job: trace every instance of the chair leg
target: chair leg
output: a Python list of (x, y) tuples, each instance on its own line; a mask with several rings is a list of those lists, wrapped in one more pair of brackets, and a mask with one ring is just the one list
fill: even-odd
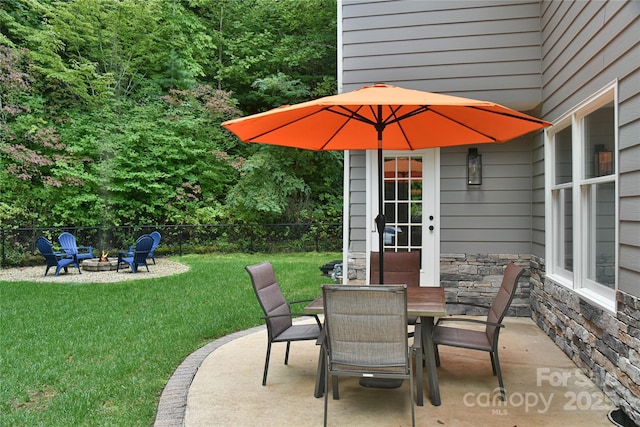
[(339, 377), (337, 376), (333, 376), (332, 379), (332, 390), (333, 400), (339, 400)]
[(411, 373), (410, 378), (410, 387), (409, 391), (411, 402), (411, 404), (412, 426), (415, 427), (415, 401), (413, 393), (413, 389), (414, 383), (413, 373)]
[(325, 375), (325, 383), (324, 404), (324, 427), (327, 427), (328, 409), (328, 392), (329, 376), (330, 376), (328, 372), (326, 372)]
[(269, 341), (268, 344), (266, 354), (265, 366), (264, 368), (262, 385), (264, 386), (266, 385), (270, 356), (271, 345), (271, 341)]
[(422, 407), (424, 398), (424, 385), (423, 381), (424, 369), (424, 360), (422, 347), (417, 349), (413, 351), (416, 355), (415, 363), (416, 367), (416, 386), (417, 404)]
[(499, 360), (497, 351), (493, 352), (491, 352), (492, 357), (492, 361), (494, 361), (494, 364), (497, 377), (498, 375), (499, 386), (501, 394), (502, 401), (506, 401), (506, 393), (503, 382)]
[(288, 365), (289, 352), (290, 348), (290, 341), (287, 341), (287, 345), (286, 349), (284, 365)]
[(437, 344), (434, 344), (434, 351), (436, 366), (439, 367), (440, 365), (440, 360), (438, 346)]
[(493, 375), (495, 376), (497, 375), (494, 354), (493, 352), (490, 352), (490, 356), (491, 360)]

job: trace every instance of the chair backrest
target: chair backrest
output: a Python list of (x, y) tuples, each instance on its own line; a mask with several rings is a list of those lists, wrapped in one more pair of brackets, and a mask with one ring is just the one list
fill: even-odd
[(371, 372), (404, 373), (409, 372), (407, 329), (407, 308), (406, 285), (360, 286), (323, 285), (324, 311), (329, 360), (329, 369), (347, 372), (367, 371)]
[(154, 231), (148, 235), (153, 239), (153, 244), (150, 253), (150, 255), (152, 255), (159, 244), (161, 239), (161, 234), (157, 231)]
[[(507, 312), (514, 297), (518, 282), (525, 270), (523, 268), (516, 266), (512, 261), (506, 267), (501, 285), (495, 298), (489, 310), (487, 317), (487, 321), (493, 323), (501, 323)], [(493, 345), (496, 330), (496, 326), (487, 325), (486, 332), (490, 342)]]
[(290, 307), (285, 298), (276, 279), (275, 272), (272, 265), (267, 261), (262, 263), (245, 267), (251, 279), (254, 291), (263, 311), (266, 316), (279, 315), (283, 315), (282, 317), (266, 318), (270, 339), (274, 338), (292, 325), (292, 318), (286, 315), (291, 313)]
[[(414, 251), (412, 252), (384, 252), (384, 283), (392, 284), (399, 283), (406, 284), (410, 287), (420, 287), (420, 252)], [(379, 276), (379, 252), (371, 252), (370, 269), (370, 284), (376, 284), (380, 283)]]
[(53, 261), (55, 265), (57, 259), (54, 254), (51, 242), (46, 238), (41, 236), (37, 239), (37, 243), (36, 245), (39, 252), (44, 256), (47, 261)]
[(153, 240), (149, 235), (144, 235), (139, 238), (136, 242), (135, 250), (133, 256), (133, 262), (140, 264), (145, 263), (147, 256), (150, 251), (153, 244)]
[(68, 255), (78, 254), (78, 250), (75, 236), (68, 232), (64, 232), (59, 235), (58, 240), (61, 247), (64, 252)]
[(49, 253), (53, 254), (53, 250), (51, 242), (46, 238), (42, 236), (37, 239), (37, 248), (41, 254), (49, 254)]

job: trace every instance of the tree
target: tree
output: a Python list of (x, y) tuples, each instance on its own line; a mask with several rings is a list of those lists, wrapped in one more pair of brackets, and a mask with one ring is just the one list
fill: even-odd
[[(273, 220), (323, 219), (341, 203), (341, 153), (300, 153), (241, 143), (219, 125), (225, 119), (315, 97), (335, 93), (335, 0), (217, 0), (67, 0), (6, 0), (0, 3), (0, 138), (0, 186), (0, 220), (23, 225), (83, 225), (172, 222), (177, 223), (247, 220), (258, 221), (266, 211)], [(251, 191), (268, 191), (270, 185), (275, 187), (279, 199), (240, 203), (241, 196), (251, 199)]]

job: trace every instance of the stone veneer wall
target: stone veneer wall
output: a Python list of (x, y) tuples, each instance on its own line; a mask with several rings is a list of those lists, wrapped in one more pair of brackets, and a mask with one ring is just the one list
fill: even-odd
[[(501, 284), (505, 266), (511, 261), (527, 269), (520, 280), (508, 314), (510, 316), (531, 317), (530, 300), (529, 275), (528, 270), (531, 256), (527, 254), (442, 254), (440, 264), (440, 286), (444, 286), (447, 302), (468, 302), (490, 306)], [(350, 253), (348, 275), (350, 283), (357, 284), (365, 283), (365, 254)], [(450, 309), (452, 314), (486, 315), (486, 309), (452, 305)]]
[(546, 279), (544, 260), (537, 257), (531, 257), (531, 298), (532, 318), (572, 360), (618, 406), (637, 424), (640, 424), (640, 299), (620, 291), (617, 292), (617, 313), (613, 315), (583, 300), (573, 291)]
[[(440, 264), (440, 285), (445, 288), (446, 302), (469, 302), (486, 306), (491, 305), (501, 285), (506, 265), (512, 261), (517, 265), (526, 268), (525, 273), (521, 276), (516, 290), (516, 294), (509, 308), (508, 316), (531, 317), (530, 300), (529, 271), (530, 254), (442, 254)], [(454, 304), (446, 308), (452, 314), (487, 315), (487, 310), (485, 309)]]

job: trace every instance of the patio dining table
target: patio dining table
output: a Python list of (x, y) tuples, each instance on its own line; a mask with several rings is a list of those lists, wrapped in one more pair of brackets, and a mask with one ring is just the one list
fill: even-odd
[[(438, 407), (441, 403), (437, 374), (433, 341), (432, 337), (435, 317), (442, 317), (446, 315), (444, 288), (440, 287), (421, 287), (407, 287), (407, 315), (420, 317), (422, 344), (422, 349), (427, 366), (427, 371), (429, 386), (431, 404)], [(321, 347), (319, 358), (314, 397), (322, 397), (324, 393), (324, 380), (325, 370), (324, 349)], [(323, 314), (324, 309), (322, 295), (305, 307), (304, 312), (308, 314)], [(416, 402), (419, 406), (423, 406), (423, 390), (422, 365), (417, 368), (417, 395)]]

